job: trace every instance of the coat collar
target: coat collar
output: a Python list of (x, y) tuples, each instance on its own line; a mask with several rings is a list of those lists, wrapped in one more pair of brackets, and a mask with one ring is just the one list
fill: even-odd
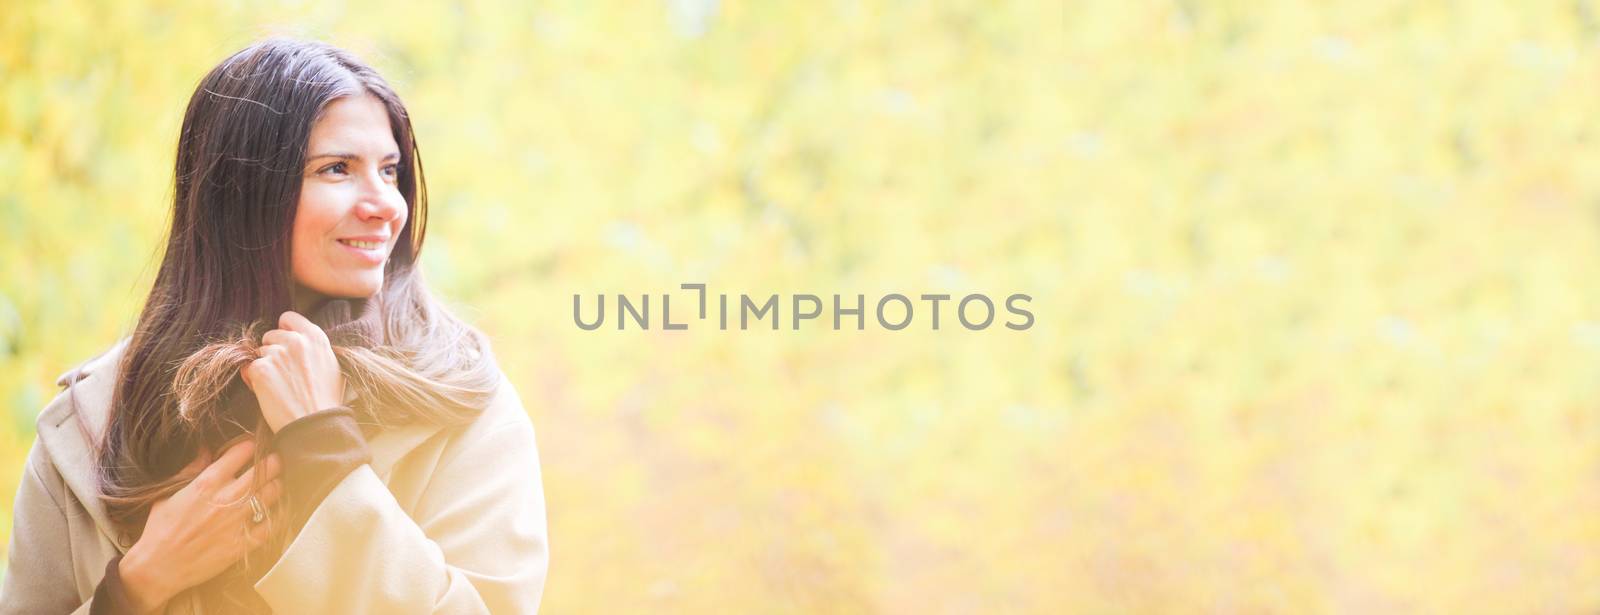
[[(124, 338), (108, 350), (59, 376), (56, 384), (66, 388), (39, 415), (36, 426), (38, 437), (67, 487), (93, 520), (103, 535), (123, 553), (131, 546), (131, 541), (120, 535), (111, 522), (99, 494), (94, 450), (73, 415), (81, 413), (89, 434), (98, 437), (102, 434), (122, 357), (130, 338)], [(413, 423), (385, 429), (369, 436), (367, 443), (372, 457), (371, 466), (377, 475), (387, 481), (397, 461), (444, 428), (434, 425)], [(347, 386), (347, 403), (354, 396)]]

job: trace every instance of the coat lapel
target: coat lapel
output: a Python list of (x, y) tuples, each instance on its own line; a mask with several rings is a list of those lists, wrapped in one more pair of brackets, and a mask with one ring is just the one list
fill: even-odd
[(39, 416), (36, 429), (58, 472), (104, 536), (123, 553), (132, 543), (117, 534), (109, 520), (105, 507), (99, 496), (95, 456), (74, 414), (81, 413), (88, 433), (97, 437), (102, 432), (114, 380), (115, 366), (129, 341), (125, 338), (109, 350), (60, 376), (56, 384), (68, 387)]

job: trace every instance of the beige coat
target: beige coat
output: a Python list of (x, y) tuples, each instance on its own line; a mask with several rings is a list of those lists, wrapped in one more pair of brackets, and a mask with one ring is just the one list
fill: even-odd
[[(283, 555), (254, 586), (276, 614), (534, 613), (540, 601), (548, 563), (545, 508), (533, 429), (516, 392), (502, 374), (502, 384), (489, 409), (469, 425), (450, 428), (408, 426), (385, 431), (368, 439), (373, 461), (354, 470), (330, 492)], [(64, 384), (78, 380), (44, 409), (37, 420), (37, 433), (15, 501), (9, 563), (0, 597), (0, 615), (88, 614), (92, 597), (110, 559), (131, 545), (113, 530), (96, 493), (92, 455), (72, 416), (71, 394), (96, 434), (104, 421), (118, 363), (127, 339), (62, 379)], [(166, 613), (199, 613), (195, 604), (173, 601)]]

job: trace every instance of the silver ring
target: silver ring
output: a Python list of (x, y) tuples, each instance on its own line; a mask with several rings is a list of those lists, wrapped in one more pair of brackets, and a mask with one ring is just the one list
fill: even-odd
[(254, 524), (258, 524), (264, 521), (266, 517), (266, 511), (263, 505), (261, 504), (256, 495), (253, 494), (247, 499), (251, 509), (250, 523)]

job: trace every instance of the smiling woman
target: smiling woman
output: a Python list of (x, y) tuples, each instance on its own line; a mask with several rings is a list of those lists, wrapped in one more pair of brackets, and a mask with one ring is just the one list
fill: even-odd
[(533, 429), (519, 397), (495, 362), (486, 337), (445, 311), (427, 290), (417, 269), (426, 216), (426, 190), (408, 113), (378, 73), (344, 51), (318, 43), (271, 39), (227, 57), (201, 81), (189, 103), (179, 140), (172, 225), (161, 265), (133, 335), (60, 379), (65, 389), (39, 416), (36, 441), (15, 504), (9, 570), (0, 593), (0, 613), (525, 613), (538, 609), (548, 562), (544, 503)]
[(400, 156), (383, 102), (368, 94), (337, 99), (329, 104), (310, 134), (307, 163), (294, 225), (291, 264), (297, 292), (295, 307), (303, 310), (320, 297), (365, 297), (376, 293), (383, 283), (383, 264), (407, 220), (407, 204), (398, 189)]

